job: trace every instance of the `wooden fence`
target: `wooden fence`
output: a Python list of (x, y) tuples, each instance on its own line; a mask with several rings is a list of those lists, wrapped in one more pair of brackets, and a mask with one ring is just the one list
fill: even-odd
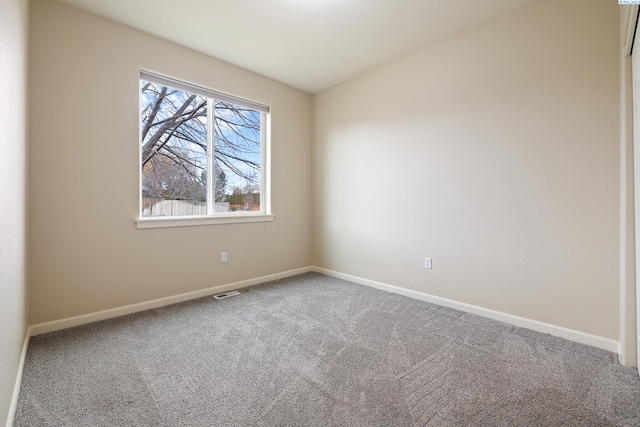
[[(181, 200), (171, 200), (148, 198), (142, 198), (142, 217), (157, 216), (182, 216), (205, 215), (207, 214), (206, 202), (196, 202)], [(229, 212), (229, 203), (225, 202), (215, 202), (215, 212)]]

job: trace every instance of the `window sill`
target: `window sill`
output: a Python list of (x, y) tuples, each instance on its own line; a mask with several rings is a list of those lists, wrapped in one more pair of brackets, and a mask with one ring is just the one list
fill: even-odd
[(171, 217), (144, 217), (136, 219), (136, 225), (138, 229), (176, 227), (213, 225), (244, 223), (267, 222), (273, 221), (276, 217), (272, 214), (245, 214), (239, 213), (239, 214), (220, 216), (205, 216)]

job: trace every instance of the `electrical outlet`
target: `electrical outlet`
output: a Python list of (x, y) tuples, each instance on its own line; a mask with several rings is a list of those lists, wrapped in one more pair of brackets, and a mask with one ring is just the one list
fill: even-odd
[(221, 262), (227, 262), (227, 252), (221, 252)]
[(432, 269), (432, 259), (429, 257), (425, 257), (424, 260), (424, 268), (427, 269)]

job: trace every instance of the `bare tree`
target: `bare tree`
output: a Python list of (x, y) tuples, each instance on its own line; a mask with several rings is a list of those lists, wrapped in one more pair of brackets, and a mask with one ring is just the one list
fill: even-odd
[[(168, 199), (199, 200), (206, 199), (208, 134), (208, 103), (205, 97), (149, 82), (141, 82), (142, 106), (141, 127), (142, 145), (141, 156), (143, 179), (143, 196), (148, 197), (162, 197)], [(232, 181), (246, 180), (257, 185), (260, 167), (260, 112), (214, 100), (214, 149), (215, 199), (222, 200), (226, 192), (226, 185)]]
[(182, 167), (178, 166), (171, 157), (159, 154), (150, 159), (143, 168), (142, 189), (142, 196), (150, 198), (172, 200), (186, 200), (203, 202), (206, 201), (206, 188), (202, 184), (202, 180), (196, 179), (195, 174), (188, 171)]
[(248, 181), (246, 182), (243, 192), (242, 191), (243, 195), (245, 210), (249, 211), (253, 210), (255, 206), (260, 206), (260, 192), (259, 187), (255, 185)]

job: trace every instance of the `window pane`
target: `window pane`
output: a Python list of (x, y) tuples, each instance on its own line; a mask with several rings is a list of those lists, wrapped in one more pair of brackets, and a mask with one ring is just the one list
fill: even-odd
[(216, 211), (260, 211), (261, 185), (262, 178), (261, 167), (261, 137), (262, 116), (259, 111), (220, 101), (215, 101), (215, 131), (214, 142), (215, 150), (214, 154), (215, 162), (216, 184), (215, 192), (216, 202), (227, 201), (228, 207), (216, 203)]
[(141, 125), (142, 145), (141, 154), (142, 176), (142, 216), (168, 216), (207, 215), (207, 138), (208, 134), (207, 117), (207, 99), (202, 96), (141, 80)]

